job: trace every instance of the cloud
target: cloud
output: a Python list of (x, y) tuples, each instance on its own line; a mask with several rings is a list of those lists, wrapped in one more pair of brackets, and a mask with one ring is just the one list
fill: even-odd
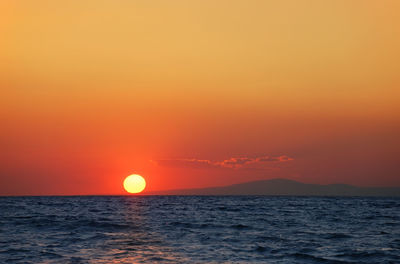
[(153, 160), (157, 165), (167, 167), (183, 168), (204, 169), (216, 168), (237, 169), (270, 169), (276, 167), (277, 164), (291, 161), (294, 159), (284, 155), (280, 156), (273, 156), (249, 157), (233, 157), (225, 160), (219, 161), (215, 161), (200, 159), (165, 159)]
[(281, 156), (273, 157), (267, 156), (258, 158), (256, 159), (260, 162), (281, 162), (290, 161), (294, 159), (284, 155)]

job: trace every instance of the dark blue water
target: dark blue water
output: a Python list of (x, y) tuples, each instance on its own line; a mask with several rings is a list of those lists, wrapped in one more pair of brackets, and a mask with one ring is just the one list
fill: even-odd
[(262, 197), (253, 196), (231, 197), (162, 196), (156, 197), (102, 196), (104, 197), (0, 197), (0, 263), (219, 263), (400, 263), (400, 199), (382, 198)]

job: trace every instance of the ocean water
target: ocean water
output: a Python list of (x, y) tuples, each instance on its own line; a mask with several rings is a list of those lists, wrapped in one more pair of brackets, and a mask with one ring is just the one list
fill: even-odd
[(215, 196), (77, 196), (75, 197), (0, 197), (0, 263), (400, 263), (400, 198), (335, 198), (319, 197)]

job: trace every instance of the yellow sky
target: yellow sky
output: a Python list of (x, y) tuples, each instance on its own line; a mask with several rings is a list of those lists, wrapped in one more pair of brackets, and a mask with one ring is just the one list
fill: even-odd
[[(208, 96), (212, 94), (250, 100), (253, 105), (255, 99), (263, 100), (272, 95), (291, 100), (301, 99), (329, 101), (333, 97), (357, 96), (362, 101), (367, 94), (379, 99), (388, 91), (393, 92), (399, 83), (398, 64), (400, 56), (400, 20), (397, 14), (400, 3), (395, 1), (310, 1), (44, 1), (39, 0), (11, 3), (1, 12), (6, 13), (3, 30), (4, 35), (1, 53), (3, 71), (11, 71), (17, 78), (52, 81), (94, 82), (108, 93), (110, 86), (101, 84), (105, 82), (113, 83), (113, 93), (135, 92), (144, 88), (149, 91), (176, 95), (183, 92), (197, 96)], [(80, 92), (86, 92), (83, 84), (75, 87)]]

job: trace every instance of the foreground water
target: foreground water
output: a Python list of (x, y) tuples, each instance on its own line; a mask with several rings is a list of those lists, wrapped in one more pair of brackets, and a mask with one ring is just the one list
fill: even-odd
[(268, 197), (246, 196), (226, 197), (172, 196), (135, 197), (123, 196), (87, 197), (0, 197), (0, 263), (185, 263), (388, 263), (400, 263), (400, 198), (334, 198), (312, 197)]

